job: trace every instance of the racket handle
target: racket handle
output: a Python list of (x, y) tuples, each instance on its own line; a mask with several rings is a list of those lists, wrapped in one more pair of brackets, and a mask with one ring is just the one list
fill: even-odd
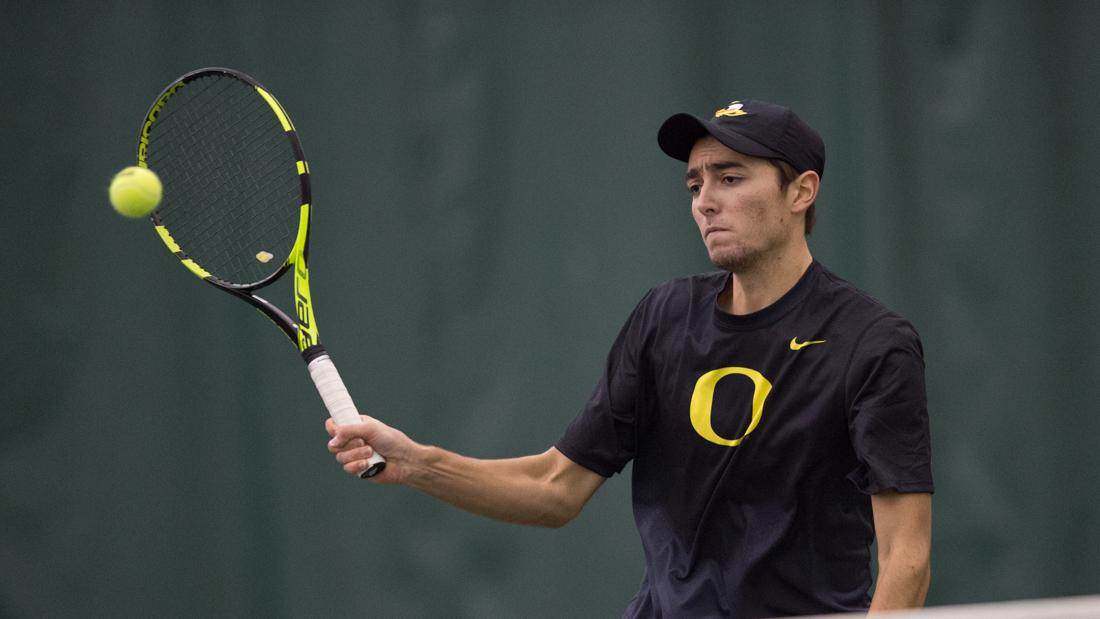
[[(347, 425), (361, 423), (359, 414), (344, 383), (330, 357), (323, 349), (317, 350), (308, 351), (307, 364), (309, 373), (330, 415), (338, 425)], [(384, 457), (376, 452), (368, 459), (369, 467), (360, 476), (364, 478), (374, 477), (385, 468), (386, 462)]]

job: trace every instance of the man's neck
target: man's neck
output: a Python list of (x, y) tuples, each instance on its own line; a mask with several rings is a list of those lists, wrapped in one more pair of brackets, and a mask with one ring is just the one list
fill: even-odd
[(718, 300), (719, 308), (734, 315), (745, 315), (764, 309), (777, 301), (796, 284), (812, 263), (813, 259), (807, 246), (803, 245), (797, 250), (774, 259), (764, 258), (750, 270), (742, 273), (731, 273), (730, 285), (724, 290)]

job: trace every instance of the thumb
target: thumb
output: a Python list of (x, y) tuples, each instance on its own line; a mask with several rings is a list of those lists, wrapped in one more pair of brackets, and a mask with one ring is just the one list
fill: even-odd
[(332, 437), (328, 443), (329, 447), (335, 449), (343, 448), (349, 442), (356, 438), (355, 434), (349, 431), (347, 426), (334, 426), (332, 429)]
[(332, 438), (329, 442), (329, 446), (335, 448), (340, 448), (357, 439), (368, 443), (375, 433), (368, 421), (369, 418), (364, 418), (362, 423), (332, 426)]

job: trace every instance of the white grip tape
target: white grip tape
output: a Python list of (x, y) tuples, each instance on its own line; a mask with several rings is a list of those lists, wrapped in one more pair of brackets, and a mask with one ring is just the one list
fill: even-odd
[[(310, 361), (307, 366), (311, 377), (330, 415), (338, 425), (356, 424), (361, 422), (360, 416), (344, 383), (329, 356), (322, 354)], [(370, 467), (364, 476), (372, 476), (381, 471), (385, 461), (384, 457), (375, 452), (368, 459)]]
[(340, 425), (344, 425), (360, 423), (360, 417), (351, 397), (331, 359), (326, 355), (321, 355), (311, 361), (307, 366), (312, 379), (331, 417)]

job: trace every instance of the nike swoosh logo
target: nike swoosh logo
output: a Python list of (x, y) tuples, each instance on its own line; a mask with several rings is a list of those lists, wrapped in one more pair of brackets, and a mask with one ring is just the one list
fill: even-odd
[(826, 340), (817, 340), (813, 341), (797, 342), (797, 338), (793, 338), (790, 342), (790, 349), (794, 351), (798, 351), (807, 346), (818, 344), (822, 344), (826, 342)]

